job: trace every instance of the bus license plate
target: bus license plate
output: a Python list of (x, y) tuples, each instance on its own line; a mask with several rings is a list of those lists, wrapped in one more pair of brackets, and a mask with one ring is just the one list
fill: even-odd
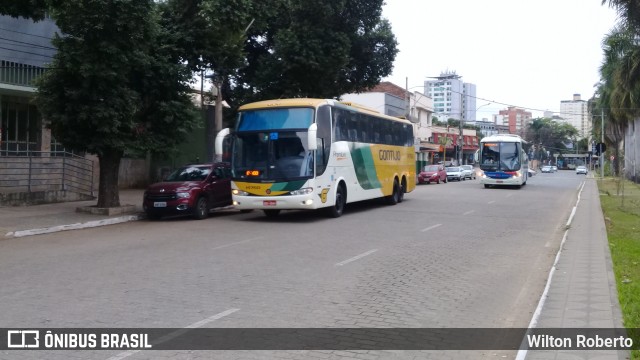
[(165, 202), (154, 202), (154, 207), (157, 208), (162, 208), (167, 207), (167, 203)]
[(501, 180), (497, 180), (496, 183), (503, 183), (503, 181)]
[(264, 200), (263, 203), (264, 206), (274, 206), (276, 205), (276, 201), (274, 200)]

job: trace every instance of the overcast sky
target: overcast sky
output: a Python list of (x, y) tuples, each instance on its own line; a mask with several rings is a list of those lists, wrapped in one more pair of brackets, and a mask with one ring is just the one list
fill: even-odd
[(491, 117), (508, 104), (528, 109), (535, 117), (542, 116), (544, 110), (559, 112), (560, 100), (571, 100), (574, 93), (579, 93), (584, 101), (591, 98), (595, 90), (594, 85), (600, 80), (599, 69), (603, 59), (602, 41), (615, 25), (617, 18), (615, 11), (597, 0), (439, 0), (386, 0), (387, 4), (383, 7), (383, 16), (389, 20), (399, 44), (399, 52), (396, 58), (392, 75), (385, 79), (405, 88), (406, 78), (412, 91), (423, 91), (421, 87), (426, 77), (437, 76), (444, 71), (455, 71), (466, 82), (476, 84), (477, 107), (492, 101), (499, 102), (478, 109), (478, 119)]

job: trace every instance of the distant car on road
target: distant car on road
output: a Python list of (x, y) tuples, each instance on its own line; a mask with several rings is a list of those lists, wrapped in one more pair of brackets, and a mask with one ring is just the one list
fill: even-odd
[(460, 181), (465, 179), (463, 174), (463, 170), (459, 167), (448, 167), (446, 168), (447, 178), (449, 180), (455, 180)]
[(436, 165), (426, 165), (423, 170), (419, 173), (418, 177), (418, 181), (421, 185), (425, 183), (429, 184), (433, 182), (439, 184), (441, 181), (445, 183), (447, 182), (447, 174), (443, 165), (440, 164)]
[(588, 171), (588, 168), (587, 170), (586, 166), (581, 165), (581, 166), (576, 167), (576, 174), (582, 174), (587, 175)]
[(542, 173), (552, 173), (553, 171), (553, 170), (552, 166), (548, 165), (546, 165), (542, 167), (541, 170)]
[(471, 165), (461, 165), (460, 167), (463, 171), (463, 178), (473, 179), (475, 180), (476, 179), (476, 175), (474, 167)]
[(167, 215), (190, 215), (197, 219), (205, 219), (213, 208), (228, 206), (232, 204), (230, 178), (230, 165), (225, 163), (189, 165), (178, 168), (165, 179), (161, 182), (150, 185), (144, 193), (143, 208), (150, 219), (157, 219)]
[(558, 170), (557, 166), (552, 165), (551, 167), (553, 172), (557, 172)]

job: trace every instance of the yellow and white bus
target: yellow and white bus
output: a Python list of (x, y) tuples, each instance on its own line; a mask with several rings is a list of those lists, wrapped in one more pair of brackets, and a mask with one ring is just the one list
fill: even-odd
[[(230, 158), (232, 169), (232, 185), (233, 204), (240, 210), (262, 209), (267, 216), (277, 216), (283, 209), (315, 209), (324, 208), (331, 217), (341, 217), (346, 204), (359, 201), (384, 197), (390, 205), (402, 202), (405, 193), (415, 189), (415, 155), (413, 127), (409, 121), (389, 116), (355, 105), (332, 100), (300, 98), (270, 100), (248, 104), (240, 107), (238, 120), (232, 137)], [(221, 155), (224, 137), (230, 134), (230, 129), (223, 129), (216, 138), (216, 153)]]

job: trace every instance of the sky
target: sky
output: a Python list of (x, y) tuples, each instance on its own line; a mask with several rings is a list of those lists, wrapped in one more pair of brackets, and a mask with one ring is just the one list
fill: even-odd
[(392, 74), (384, 79), (404, 88), (407, 82), (410, 90), (423, 92), (423, 82), (445, 71), (455, 71), (464, 82), (476, 84), (476, 93), (477, 119), (487, 118), (510, 105), (519, 107), (531, 112), (534, 118), (543, 116), (545, 110), (559, 113), (561, 100), (573, 100), (573, 94), (580, 94), (583, 101), (593, 96), (603, 58), (602, 41), (618, 22), (616, 11), (600, 0), (439, 0), (386, 0), (382, 16), (389, 20), (399, 45)]

